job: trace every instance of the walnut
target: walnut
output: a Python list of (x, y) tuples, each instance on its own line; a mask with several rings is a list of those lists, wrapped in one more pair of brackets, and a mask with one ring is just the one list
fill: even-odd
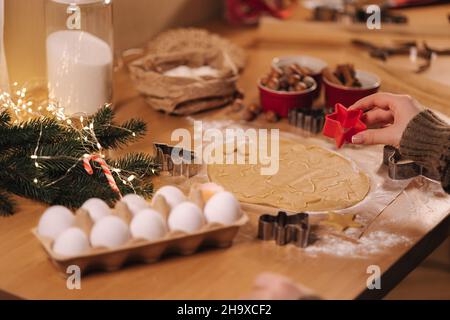
[(259, 115), (262, 111), (262, 107), (258, 104), (252, 103), (254, 104), (251, 104), (248, 108), (248, 110), (256, 115)]
[(270, 122), (271, 123), (275, 123), (279, 121), (280, 119), (277, 113), (276, 113), (272, 111), (269, 111), (265, 113), (265, 117), (266, 121)]
[(252, 112), (247, 108), (248, 109), (243, 110), (242, 114), (241, 116), (242, 120), (250, 122), (251, 121), (255, 120), (257, 116), (256, 114)]

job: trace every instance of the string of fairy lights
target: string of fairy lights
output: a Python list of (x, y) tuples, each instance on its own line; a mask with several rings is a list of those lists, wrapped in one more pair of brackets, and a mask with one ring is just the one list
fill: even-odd
[[(40, 131), (36, 146), (33, 153), (29, 156), (34, 162), (37, 171), (41, 168), (38, 160), (46, 160), (69, 159), (74, 161), (74, 165), (69, 168), (63, 176), (49, 183), (40, 185), (43, 187), (49, 187), (59, 182), (68, 176), (84, 159), (93, 156), (89, 151), (94, 147), (98, 150), (97, 155), (105, 159), (104, 149), (97, 138), (95, 131), (95, 127), (94, 120), (84, 115), (77, 115), (78, 125), (75, 124), (74, 117), (66, 115), (64, 108), (57, 103), (46, 99), (40, 101), (29, 95), (26, 87), (21, 87), (15, 82), (12, 87), (11, 94), (7, 92), (0, 92), (0, 111), (9, 110), (13, 116), (13, 124), (23, 126), (24, 123), (33, 119), (49, 117), (55, 119), (64, 127), (69, 129), (78, 134), (77, 140), (79, 140), (85, 148), (86, 154), (79, 158), (75, 158), (67, 156), (49, 156), (38, 154), (44, 129), (41, 124)], [(135, 192), (134, 182), (139, 181), (143, 178), (138, 174), (121, 168), (109, 167), (110, 170), (121, 183), (128, 186)], [(128, 131), (135, 137), (136, 133), (121, 127), (110, 125), (112, 127)], [(36, 184), (41, 184), (37, 177), (31, 180)], [(152, 168), (152, 174), (156, 173), (156, 169)]]

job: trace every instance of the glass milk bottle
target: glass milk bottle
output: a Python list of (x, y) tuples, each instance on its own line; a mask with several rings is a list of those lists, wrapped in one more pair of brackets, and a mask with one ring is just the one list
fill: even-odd
[(46, 0), (46, 17), (47, 35), (46, 40), (47, 74), (49, 94), (49, 98), (64, 107), (67, 114), (72, 115), (80, 113), (92, 114), (105, 104), (110, 103), (112, 99), (113, 40), (112, 5), (112, 0)]

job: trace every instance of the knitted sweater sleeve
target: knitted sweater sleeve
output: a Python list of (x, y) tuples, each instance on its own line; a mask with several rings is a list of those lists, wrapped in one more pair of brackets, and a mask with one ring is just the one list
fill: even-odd
[(443, 188), (448, 193), (450, 193), (450, 126), (438, 117), (430, 110), (425, 110), (413, 118), (408, 125), (402, 136), (400, 144), (400, 152), (404, 157), (412, 160), (422, 165), (429, 170), (434, 172), (440, 176)]

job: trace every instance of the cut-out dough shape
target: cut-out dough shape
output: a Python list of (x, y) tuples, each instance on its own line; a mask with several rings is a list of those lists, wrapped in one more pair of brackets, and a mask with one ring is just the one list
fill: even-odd
[(361, 228), (364, 226), (359, 223), (355, 221), (354, 222), (356, 215), (352, 214), (338, 214), (333, 212), (329, 212), (327, 220), (320, 221), (320, 224), (325, 225), (332, 227), (337, 231), (342, 232), (349, 228)]

